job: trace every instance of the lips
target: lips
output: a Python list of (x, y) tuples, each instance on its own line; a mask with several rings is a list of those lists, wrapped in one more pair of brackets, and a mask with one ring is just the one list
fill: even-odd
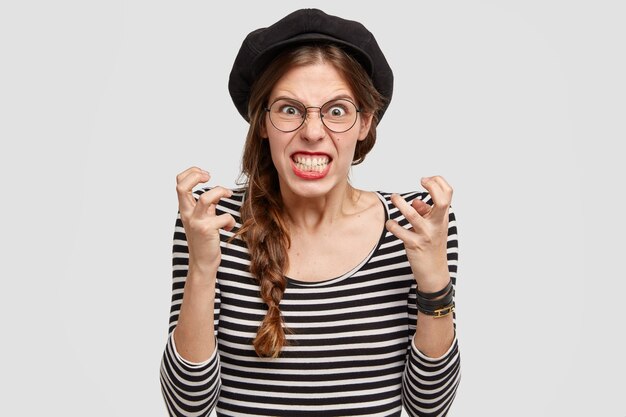
[(301, 178), (310, 179), (316, 179), (323, 178), (328, 172), (333, 159), (328, 154), (321, 153), (297, 152), (291, 155), (291, 163), (294, 173)]

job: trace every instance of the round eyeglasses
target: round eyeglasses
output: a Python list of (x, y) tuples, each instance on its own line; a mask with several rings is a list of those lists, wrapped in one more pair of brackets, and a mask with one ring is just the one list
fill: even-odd
[(300, 128), (304, 123), (308, 114), (308, 109), (319, 109), (319, 114), (322, 122), (326, 128), (335, 133), (342, 133), (351, 129), (356, 123), (359, 111), (361, 112), (352, 101), (343, 98), (331, 100), (320, 107), (310, 106), (306, 106), (302, 103), (294, 99), (280, 98), (271, 103), (272, 104), (264, 110), (268, 112), (270, 121), (275, 128), (286, 133), (292, 132)]

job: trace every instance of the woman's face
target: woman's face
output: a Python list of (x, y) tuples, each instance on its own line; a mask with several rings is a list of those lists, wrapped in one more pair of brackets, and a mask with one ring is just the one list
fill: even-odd
[[(357, 142), (365, 139), (369, 131), (371, 120), (371, 114), (358, 113), (356, 122), (352, 128), (342, 133), (336, 133), (328, 129), (321, 121), (318, 108), (310, 108), (305, 123), (297, 130), (287, 133), (277, 129), (270, 121), (270, 116), (266, 112), (265, 127), (261, 133), (269, 142), (273, 163), (277, 170), (282, 192), (290, 192), (302, 197), (311, 198), (324, 196), (337, 187), (346, 185)], [(319, 107), (333, 99), (344, 98), (358, 104), (350, 88), (333, 65), (326, 63), (293, 67), (275, 85), (267, 103), (272, 104), (277, 98), (295, 99), (307, 106)], [(284, 111), (294, 111), (290, 107)], [(339, 108), (331, 111), (341, 111)]]

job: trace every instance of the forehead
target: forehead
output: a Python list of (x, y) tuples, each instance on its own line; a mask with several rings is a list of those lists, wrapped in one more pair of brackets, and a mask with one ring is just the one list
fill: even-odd
[(277, 82), (272, 90), (270, 99), (283, 96), (288, 97), (295, 98), (307, 104), (314, 103), (318, 103), (339, 96), (346, 96), (354, 98), (352, 91), (345, 79), (335, 67), (331, 64), (323, 62), (315, 64), (291, 67)]

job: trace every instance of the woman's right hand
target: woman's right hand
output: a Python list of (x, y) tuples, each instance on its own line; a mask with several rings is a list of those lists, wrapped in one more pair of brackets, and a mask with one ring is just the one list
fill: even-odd
[(189, 254), (189, 268), (202, 273), (215, 272), (219, 265), (221, 258), (219, 229), (231, 230), (235, 225), (235, 220), (232, 215), (227, 213), (217, 216), (215, 208), (220, 198), (232, 196), (232, 191), (223, 187), (218, 186), (204, 192), (197, 201), (193, 194), (193, 188), (199, 184), (208, 182), (210, 178), (209, 173), (197, 167), (192, 167), (180, 173), (176, 178), (177, 182), (176, 188), (179, 202), (179, 210), (187, 238)]

